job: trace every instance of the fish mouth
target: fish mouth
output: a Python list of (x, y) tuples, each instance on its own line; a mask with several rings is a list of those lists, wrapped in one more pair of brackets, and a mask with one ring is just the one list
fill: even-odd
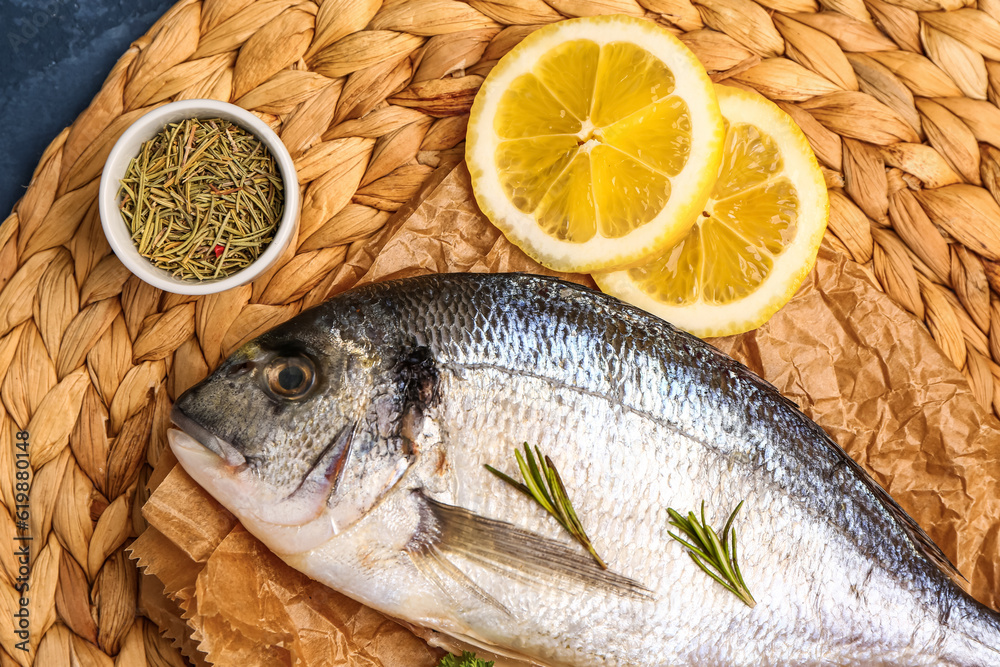
[[(247, 473), (249, 467), (246, 463), (235, 468), (226, 464), (223, 457), (185, 431), (172, 427), (167, 433), (169, 444), (181, 466), (196, 482), (239, 519), (247, 529), (278, 555), (290, 555), (303, 553), (327, 541), (335, 533), (333, 524), (323, 516), (322, 507), (317, 504), (310, 506), (275, 497), (272, 491), (261, 486)], [(205, 438), (214, 444), (225, 441)], [(204, 430), (192, 429), (202, 434)], [(298, 516), (293, 515), (297, 508)]]
[(235, 468), (239, 468), (246, 465), (246, 458), (231, 443), (213, 433), (185, 414), (179, 405), (175, 404), (172, 409), (170, 417), (172, 422), (183, 432), (203, 447), (218, 456), (228, 465)]
[(176, 457), (189, 475), (248, 526), (268, 526), (261, 534), (289, 533), (282, 538), (292, 544), (301, 545), (314, 539), (328, 538), (334, 525), (321, 519), (329, 496), (340, 477), (344, 464), (350, 453), (356, 425), (341, 429), (313, 464), (302, 482), (289, 493), (263, 485), (251, 472), (249, 462), (231, 443), (208, 430), (175, 405), (170, 417), (176, 427), (168, 430), (168, 442)]

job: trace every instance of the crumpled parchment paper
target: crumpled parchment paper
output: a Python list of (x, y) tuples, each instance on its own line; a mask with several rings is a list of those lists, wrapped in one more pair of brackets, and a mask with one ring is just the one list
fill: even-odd
[[(940, 351), (923, 326), (880, 291), (865, 270), (824, 245), (814, 270), (792, 301), (756, 332), (709, 341), (751, 368), (795, 402), (859, 462), (922, 525), (968, 579), (968, 590), (984, 603), (996, 607), (999, 561), (1000, 495), (997, 490), (1000, 423), (977, 404), (963, 376)], [(130, 550), (151, 580), (143, 588), (143, 604), (147, 614), (181, 642), (188, 654), (201, 663), (252, 665), (345, 665), (419, 667), (434, 665), (441, 654), (397, 623), (299, 574), (274, 556), (182, 471), (168, 452), (153, 479), (163, 479), (143, 509), (151, 528), (138, 538)], [(491, 272), (522, 271), (557, 275), (594, 288), (589, 276), (556, 274), (538, 265), (511, 244), (477, 211), (464, 163), (433, 176), (419, 196), (369, 241), (353, 246), (332, 284), (331, 295), (358, 284), (433, 272)]]

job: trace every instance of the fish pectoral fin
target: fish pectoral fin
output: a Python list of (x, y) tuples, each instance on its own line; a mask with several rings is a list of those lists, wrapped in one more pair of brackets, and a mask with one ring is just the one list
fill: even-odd
[(505, 615), (513, 616), (509, 609), (486, 592), (464, 573), (461, 569), (457, 567), (436, 547), (432, 546), (421, 550), (410, 552), (411, 560), (420, 572), (454, 602), (458, 602), (456, 591), (463, 591), (470, 594), (481, 602), (493, 607)]
[(424, 509), (419, 536), (412, 542), (411, 556), (432, 558), (432, 551), (448, 557), (450, 564), (456, 560), (470, 567), (482, 567), (512, 579), (535, 585), (553, 586), (557, 588), (595, 589), (633, 598), (652, 599), (652, 592), (640, 583), (620, 574), (601, 568), (589, 554), (563, 543), (499, 520), (487, 518), (460, 507), (445, 504), (423, 496)]

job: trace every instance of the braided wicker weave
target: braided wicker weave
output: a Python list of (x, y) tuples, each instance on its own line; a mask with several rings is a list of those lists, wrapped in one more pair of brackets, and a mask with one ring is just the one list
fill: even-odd
[[(9, 511), (17, 506), (18, 432), (30, 433), (31, 509), (27, 530), (17, 525), (14, 511), (0, 512), (0, 531), (12, 545), (19, 533), (32, 535), (29, 651), (17, 650), (16, 625), (0, 620), (0, 665), (181, 665), (183, 659), (136, 610), (140, 576), (123, 549), (144, 528), (140, 511), (153, 465), (164, 450), (163, 434), (170, 402), (241, 342), (327, 296), (334, 271), (352, 244), (373, 234), (414, 193), (438, 164), (460, 158), (469, 107), (484, 76), (499, 58), (536, 26), (568, 17), (612, 12), (643, 16), (679, 34), (717, 79), (754, 89), (780, 104), (803, 128), (825, 170), (831, 197), (830, 239), (839, 250), (870, 270), (891, 297), (921, 320), (987, 408), (1000, 406), (1000, 0), (677, 0), (316, 0), (181, 0), (123, 55), (86, 111), (51, 143), (40, 161), (29, 188), (0, 229), (0, 498)], [(277, 130), (295, 158), (304, 194), (300, 236), (279, 265), (253, 284), (215, 296), (195, 298), (160, 293), (129, 274), (111, 252), (102, 234), (95, 198), (103, 161), (125, 127), (151, 107), (172, 100), (198, 97), (228, 100), (258, 113)], [(0, 594), (6, 619), (18, 611), (18, 563), (12, 549), (0, 549)]]

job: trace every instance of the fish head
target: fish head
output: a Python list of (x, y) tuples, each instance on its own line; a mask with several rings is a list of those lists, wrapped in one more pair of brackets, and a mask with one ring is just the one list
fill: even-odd
[(183, 393), (174, 404), (171, 418), (176, 427), (168, 432), (168, 442), (186, 472), (277, 553), (303, 553), (357, 523), (397, 482), (411, 464), (411, 454), (393, 431), (401, 406), (392, 382), (387, 380), (379, 346), (355, 335), (342, 334), (339, 326), (305, 313), (241, 347), (204, 380)]

